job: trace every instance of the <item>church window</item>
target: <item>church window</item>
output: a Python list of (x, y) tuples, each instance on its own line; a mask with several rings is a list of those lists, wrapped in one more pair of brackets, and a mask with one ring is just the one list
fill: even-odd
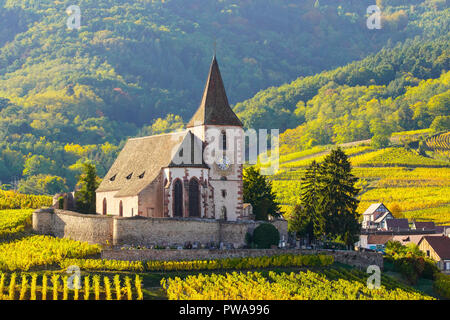
[(130, 173), (126, 178), (128, 180), (130, 180), (132, 178), (133, 174), (134, 173)]
[(119, 206), (119, 216), (122, 217), (123, 217), (123, 203), (124, 202), (120, 201)]
[(107, 201), (105, 197), (103, 200), (103, 204), (102, 213), (103, 215), (107, 215)]
[(226, 132), (224, 131), (221, 132), (221, 137), (222, 149), (223, 151), (227, 150), (227, 139)]
[(139, 179), (143, 179), (145, 175), (145, 170), (140, 176), (139, 174)]
[(224, 205), (221, 209), (221, 219), (227, 221), (227, 210), (225, 206)]
[(183, 215), (183, 187), (182, 182), (178, 179), (177, 179), (174, 184), (173, 191), (173, 200), (174, 198), (173, 205), (173, 216), (176, 217), (182, 217)]
[(200, 217), (200, 196), (199, 185), (198, 180), (194, 178), (190, 180), (189, 185), (189, 216), (192, 217)]
[(117, 174), (113, 176), (110, 178), (111, 183), (112, 182), (115, 181)]
[(227, 191), (225, 190), (220, 191), (222, 192), (222, 197), (225, 198), (226, 198), (227, 194)]

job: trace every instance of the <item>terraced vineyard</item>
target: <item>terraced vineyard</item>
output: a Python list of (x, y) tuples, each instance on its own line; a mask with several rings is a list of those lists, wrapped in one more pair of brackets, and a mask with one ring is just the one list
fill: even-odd
[(430, 300), (434, 298), (408, 288), (391, 278), (383, 276), (381, 288), (369, 289), (367, 285), (367, 275), (357, 270), (349, 271), (342, 269), (330, 269), (323, 272), (315, 272), (281, 273), (269, 272), (267, 276), (257, 272), (240, 273), (234, 272), (230, 274), (220, 275), (215, 274), (190, 276), (184, 279), (178, 278), (162, 279), (162, 285), (170, 300), (196, 300), (200, 299), (213, 300), (370, 300), (374, 299), (381, 300)]
[[(360, 179), (358, 185), (361, 189), (359, 210), (360, 214), (365, 211), (371, 203), (383, 202), (388, 208), (393, 207), (400, 211), (397, 216), (422, 221), (433, 221), (441, 225), (450, 224), (450, 162), (442, 158), (436, 159), (426, 156), (419, 155), (414, 151), (397, 146), (376, 150), (366, 145), (356, 145), (344, 149), (353, 166), (353, 173)], [(300, 180), (304, 173), (305, 169), (313, 160), (321, 162), (329, 151), (330, 147), (316, 147), (310, 151), (316, 151), (315, 155), (307, 150), (294, 154), (288, 154), (280, 157), (280, 170), (274, 175), (269, 177), (272, 181), (279, 200), (287, 216), (294, 205), (298, 204), (301, 187)], [(450, 132), (429, 138), (426, 142), (428, 148), (435, 148), (447, 153), (449, 149)]]

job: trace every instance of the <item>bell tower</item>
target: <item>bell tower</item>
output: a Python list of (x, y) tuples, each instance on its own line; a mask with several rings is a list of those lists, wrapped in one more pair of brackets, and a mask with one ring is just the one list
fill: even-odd
[(243, 124), (230, 107), (221, 75), (216, 56), (214, 55), (209, 72), (200, 106), (186, 127), (203, 142), (203, 153), (211, 156), (210, 161), (206, 161), (209, 166), (209, 181), (213, 189), (214, 201), (214, 215), (216, 219), (236, 220), (242, 215), (243, 205), (243, 184), (242, 180), (243, 158)]

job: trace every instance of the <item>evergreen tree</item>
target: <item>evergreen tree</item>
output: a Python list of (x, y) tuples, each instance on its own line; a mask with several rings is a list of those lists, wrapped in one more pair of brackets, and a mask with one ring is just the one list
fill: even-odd
[(334, 239), (340, 237), (348, 246), (352, 245), (357, 241), (360, 230), (357, 209), (359, 202), (356, 197), (360, 190), (354, 187), (358, 179), (351, 174), (351, 165), (346, 154), (339, 148), (326, 157), (319, 170), (319, 174), (320, 192), (316, 209), (316, 213), (324, 218), (325, 224), (325, 232), (327, 236)]
[(324, 225), (324, 220), (322, 215), (321, 217), (319, 210), (317, 210), (320, 190), (318, 173), (320, 169), (320, 165), (315, 161), (313, 161), (306, 171), (305, 175), (302, 179), (302, 192), (300, 200), (302, 205), (295, 206), (290, 226), (291, 231), (295, 231), (300, 236), (307, 237), (311, 240), (323, 237)]
[(77, 204), (77, 208), (81, 213), (90, 214), (96, 214), (96, 190), (99, 185), (99, 178), (97, 177), (95, 164), (90, 163), (83, 163), (83, 174), (80, 176), (78, 184), (80, 187), (76, 194)]
[(277, 217), (279, 214), (279, 204), (277, 203), (275, 194), (272, 190), (272, 183), (266, 179), (267, 178), (260, 174), (260, 170), (253, 167), (246, 168), (243, 173), (243, 194), (244, 202), (249, 203), (253, 206), (253, 212), (256, 220), (268, 220), (269, 215)]

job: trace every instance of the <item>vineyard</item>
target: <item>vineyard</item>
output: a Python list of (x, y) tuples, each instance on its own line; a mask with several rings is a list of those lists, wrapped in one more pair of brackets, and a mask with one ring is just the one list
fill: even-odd
[(115, 275), (112, 279), (107, 276), (94, 275), (91, 279), (90, 275), (70, 278), (68, 275), (61, 275), (56, 273), (40, 275), (35, 273), (19, 275), (15, 273), (10, 274), (0, 273), (0, 300), (143, 300), (142, 285), (142, 280), (137, 274), (133, 280), (126, 275), (122, 280), (119, 275)]
[(381, 288), (369, 289), (366, 283), (368, 277), (359, 271), (350, 272), (342, 269), (331, 269), (322, 273), (318, 273), (310, 271), (287, 274), (283, 273), (279, 274), (271, 271), (266, 276), (258, 272), (239, 273), (235, 272), (222, 275), (218, 274), (189, 276), (184, 279), (178, 277), (161, 280), (161, 284), (166, 292), (168, 298), (172, 300), (370, 300), (374, 299), (381, 300), (429, 300), (433, 298), (405, 287), (396, 281), (388, 277), (383, 277)]
[(47, 196), (35, 195), (22, 194), (12, 191), (8, 191), (0, 190), (0, 210), (9, 209), (35, 209), (44, 207), (48, 207), (52, 205), (52, 197)]
[[(343, 148), (353, 165), (353, 174), (360, 179), (356, 187), (362, 189), (359, 196), (360, 204), (357, 212), (362, 213), (373, 203), (382, 202), (389, 208), (394, 206), (399, 211), (398, 216), (421, 221), (432, 221), (441, 225), (450, 224), (450, 211), (448, 206), (450, 202), (450, 163), (442, 158), (437, 159), (421, 155), (414, 151), (397, 146), (376, 150), (363, 144)], [(275, 175), (269, 176), (282, 208), (288, 218), (293, 206), (299, 204), (299, 196), (301, 192), (301, 180), (307, 166), (314, 160), (321, 162), (329, 152), (329, 147), (318, 146), (311, 149), (284, 155), (280, 157), (280, 169)], [(426, 141), (427, 148), (449, 152), (449, 145), (450, 133), (430, 137)], [(406, 135), (412, 137), (426, 133), (421, 131), (413, 131)], [(398, 133), (397, 138), (405, 134)]]
[[(229, 258), (214, 260), (180, 261), (124, 261), (96, 259), (102, 248), (98, 246), (71, 240), (31, 234), (28, 229), (31, 221), (31, 210), (2, 210), (0, 214), (0, 232), (8, 232), (12, 234), (20, 227), (19, 237), (11, 239), (0, 239), (0, 300), (141, 300), (149, 297), (161, 299), (347, 299), (431, 299), (431, 297), (383, 274), (381, 289), (370, 290), (366, 283), (368, 276), (366, 272), (336, 266), (332, 255), (300, 255), (284, 254), (268, 257)], [(448, 288), (448, 282), (446, 278), (435, 283), (436, 290), (445, 293)], [(80, 278), (68, 272), (74, 268), (80, 271)]]

